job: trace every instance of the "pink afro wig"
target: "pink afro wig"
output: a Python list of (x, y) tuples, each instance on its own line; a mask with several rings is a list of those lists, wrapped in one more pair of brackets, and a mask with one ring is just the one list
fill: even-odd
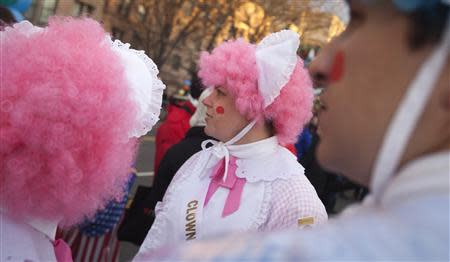
[(240, 113), (248, 119), (262, 118), (269, 122), (271, 122), (275, 130), (279, 143), (284, 145), (296, 142), (298, 136), (301, 132), (303, 127), (310, 119), (312, 115), (313, 96), (312, 85), (308, 72), (304, 69), (302, 60), (299, 58), (295, 69), (289, 81), (282, 89), (280, 94), (271, 105), (264, 109), (263, 103), (263, 99), (258, 90), (258, 71), (256, 63), (256, 46), (247, 42), (242, 39), (232, 41), (224, 42), (212, 51), (212, 53), (203, 52), (200, 57), (199, 68), (200, 66), (199, 75), (205, 86), (221, 86), (227, 89), (231, 93), (235, 100), (236, 107)]
[(38, 218), (43, 219), (61, 219), (62, 225), (70, 225), (81, 221), (84, 217), (93, 215), (97, 209), (103, 207), (108, 200), (120, 197), (123, 193), (123, 186), (127, 181), (136, 146), (136, 140), (128, 140), (128, 134), (136, 116), (136, 107), (130, 99), (123, 68), (116, 55), (105, 40), (106, 34), (100, 24), (91, 19), (53, 18), (49, 22), (49, 26), (39, 32), (29, 35), (12, 28), (6, 28), (3, 34), (1, 66), (2, 70), (0, 105), (0, 194), (2, 209), (18, 219)]

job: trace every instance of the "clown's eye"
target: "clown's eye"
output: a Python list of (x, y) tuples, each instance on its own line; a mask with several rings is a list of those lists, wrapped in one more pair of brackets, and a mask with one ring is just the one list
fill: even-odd
[(352, 31), (356, 29), (365, 22), (367, 16), (365, 12), (356, 8), (351, 8), (350, 13), (350, 20), (345, 31), (345, 34), (350, 34)]
[(354, 26), (354, 27), (359, 25), (363, 23), (366, 19), (366, 14), (364, 14), (364, 12), (357, 10), (351, 10), (350, 15), (350, 26)]
[(221, 88), (217, 88), (216, 90), (218, 95), (221, 96), (226, 96), (226, 94)]
[(365, 21), (367, 17), (367, 6), (359, 1), (353, 1), (347, 0), (348, 10), (349, 21), (344, 32), (340, 36), (345, 37), (352, 34), (354, 30), (357, 30)]

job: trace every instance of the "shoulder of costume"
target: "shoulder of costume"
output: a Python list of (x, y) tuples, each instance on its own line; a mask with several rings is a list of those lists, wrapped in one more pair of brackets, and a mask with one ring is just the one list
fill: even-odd
[(264, 181), (265, 182), (271, 182), (280, 179), (288, 180), (295, 176), (304, 175), (304, 168), (298, 163), (295, 155), (285, 148), (279, 145), (274, 153), (255, 158), (241, 159), (237, 159), (236, 163), (237, 167), (236, 171), (236, 175), (241, 178), (245, 178), (251, 183)]

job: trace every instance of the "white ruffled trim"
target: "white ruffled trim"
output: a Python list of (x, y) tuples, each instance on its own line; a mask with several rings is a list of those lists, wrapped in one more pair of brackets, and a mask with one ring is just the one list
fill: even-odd
[(134, 128), (129, 135), (131, 137), (139, 137), (149, 132), (159, 119), (160, 112), (162, 105), (163, 92), (166, 86), (158, 77), (159, 70), (154, 62), (147, 56), (143, 50), (137, 50), (130, 48), (130, 44), (121, 42), (120, 40), (111, 41), (112, 46), (121, 50), (122, 51), (130, 52), (135, 55), (144, 63), (150, 74), (152, 80), (150, 100), (142, 100), (148, 98), (139, 95), (139, 92), (149, 87), (146, 86), (138, 87), (142, 90), (132, 90), (136, 93), (132, 98), (137, 103), (144, 106), (146, 108), (138, 113), (136, 124)]
[[(300, 44), (299, 35), (291, 30), (283, 30), (272, 34), (271, 34), (264, 38), (256, 47), (257, 61), (259, 72), (258, 83), (260, 90), (265, 89), (261, 86), (267, 86), (270, 91), (269, 93), (263, 93), (264, 103), (264, 107), (269, 106), (280, 94), (281, 90), (289, 81), (293, 72), (294, 72), (297, 62), (297, 50)], [(273, 47), (278, 45), (280, 49), (290, 48), (288, 47), (282, 46), (289, 41), (295, 41), (291, 50), (292, 54), (282, 57), (283, 64), (271, 64), (278, 59), (274, 59), (280, 54), (274, 51)], [(265, 81), (264, 76), (275, 77), (275, 86), (272, 86), (269, 81)], [(261, 67), (262, 64), (266, 64), (270, 71), (271, 72), (265, 72), (264, 67)], [(273, 70), (281, 70), (280, 72), (276, 72)]]
[(25, 20), (18, 23), (16, 23), (11, 26), (6, 26), (3, 31), (0, 31), (0, 38), (7, 37), (9, 33), (12, 33), (18, 31), (27, 37), (29, 37), (34, 34), (42, 32), (44, 29), (40, 27), (34, 25), (28, 21)]
[(298, 34), (291, 30), (285, 29), (286, 30), (281, 30), (277, 32), (273, 33), (272, 33), (261, 40), (258, 44), (256, 48), (256, 50), (258, 50), (272, 46), (283, 42), (293, 37), (298, 37)]
[(304, 169), (297, 161), (295, 156), (289, 151), (281, 146), (280, 145), (276, 152), (259, 158), (250, 158), (248, 159), (244, 158), (236, 160), (237, 169), (236, 170), (236, 177), (245, 178), (248, 182), (253, 183), (261, 181), (271, 182), (277, 179), (290, 179), (294, 175), (304, 174)]

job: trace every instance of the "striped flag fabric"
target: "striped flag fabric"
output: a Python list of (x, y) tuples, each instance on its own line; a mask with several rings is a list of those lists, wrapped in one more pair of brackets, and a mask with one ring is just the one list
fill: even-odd
[(74, 262), (89, 262), (93, 261), (106, 262), (114, 262), (118, 261), (119, 253), (119, 242), (116, 236), (117, 229), (117, 225), (113, 230), (103, 235), (99, 236), (89, 236), (83, 233), (77, 228), (70, 229), (62, 232), (61, 236), (68, 244), (71, 248)]
[(117, 238), (117, 231), (124, 214), (124, 212), (128, 199), (128, 195), (135, 178), (135, 173), (133, 172), (124, 188), (125, 193), (123, 198), (119, 201), (112, 200), (104, 209), (97, 212), (93, 219), (86, 221), (75, 227), (67, 229), (58, 229), (57, 238), (61, 238), (70, 246), (74, 262), (114, 262), (118, 261), (119, 253), (119, 242)]

